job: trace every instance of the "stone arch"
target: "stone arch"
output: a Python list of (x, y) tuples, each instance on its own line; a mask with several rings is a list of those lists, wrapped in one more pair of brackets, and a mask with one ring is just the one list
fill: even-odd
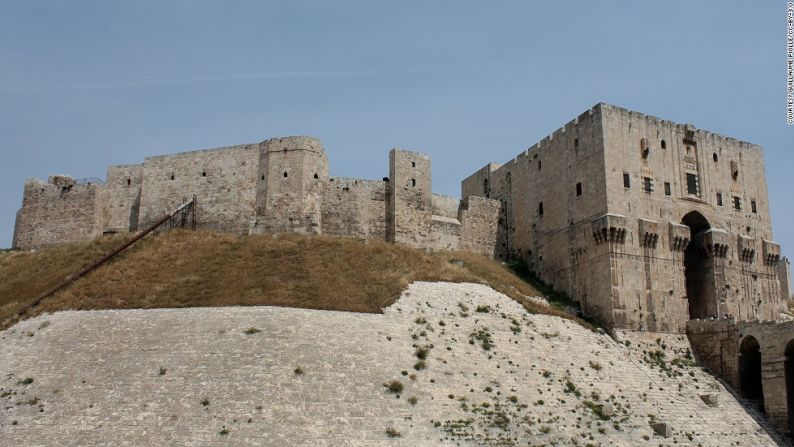
[(785, 357), (785, 371), (786, 393), (786, 407), (789, 433), (794, 433), (794, 338), (787, 343), (784, 353)]
[(691, 211), (682, 218), (682, 223), (690, 228), (690, 242), (685, 251), (684, 257), (685, 277), (685, 283), (687, 295), (690, 319), (700, 319), (718, 315), (714, 298), (714, 277), (713, 262), (703, 248), (703, 234), (712, 227), (706, 218), (699, 211)]
[(759, 410), (763, 411), (764, 407), (764, 400), (762, 380), (762, 358), (760, 350), (760, 344), (756, 338), (748, 335), (741, 342), (739, 353), (739, 386), (741, 395), (752, 404), (758, 406)]

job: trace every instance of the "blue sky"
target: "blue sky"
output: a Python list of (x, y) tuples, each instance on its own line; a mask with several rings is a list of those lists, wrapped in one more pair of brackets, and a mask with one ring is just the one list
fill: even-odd
[(388, 150), (395, 146), (432, 154), (434, 192), (459, 196), (460, 180), (489, 161), (504, 162), (596, 103), (602, 101), (757, 143), (764, 146), (775, 239), (783, 244), (784, 253), (794, 254), (794, 213), (791, 192), (794, 128), (785, 124), (785, 2), (673, 1), (660, 2), (400, 1), (82, 1), (0, 0), (0, 246), (10, 246), (15, 214), (21, 203), (24, 178), (64, 173), (77, 177), (104, 177), (106, 165), (143, 162), (144, 156), (258, 141), (276, 136), (309, 135), (322, 139), (330, 159), (332, 175), (379, 179), (388, 174)]

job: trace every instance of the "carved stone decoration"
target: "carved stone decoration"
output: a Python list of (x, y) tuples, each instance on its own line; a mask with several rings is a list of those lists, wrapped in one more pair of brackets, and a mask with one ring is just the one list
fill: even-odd
[(702, 248), (704, 252), (708, 257), (717, 258), (726, 258), (728, 252), (729, 242), (729, 234), (725, 230), (714, 228), (712, 228), (705, 231), (701, 238)]
[(597, 244), (605, 242), (624, 243), (626, 234), (625, 216), (616, 214), (606, 214), (592, 221), (593, 236)]
[(658, 232), (659, 223), (655, 221), (639, 218), (639, 233), (640, 245), (649, 248), (655, 249), (657, 245), (659, 237), (659, 230)]
[(780, 247), (778, 243), (770, 241), (763, 239), (763, 251), (764, 263), (767, 265), (773, 266), (777, 264), (780, 259)]
[(673, 251), (685, 251), (690, 241), (691, 232), (689, 226), (670, 222), (670, 249)]
[(738, 238), (737, 252), (740, 260), (744, 262), (752, 263), (754, 261), (756, 249), (755, 246), (755, 239), (749, 236), (743, 235), (739, 235)]

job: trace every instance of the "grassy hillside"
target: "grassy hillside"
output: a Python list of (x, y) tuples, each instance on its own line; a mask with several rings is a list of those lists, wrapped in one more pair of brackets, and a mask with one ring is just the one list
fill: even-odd
[[(384, 242), (320, 236), (272, 235), (243, 237), (206, 231), (176, 231), (155, 237), (148, 237), (113, 261), (44, 302), (26, 316), (66, 309), (99, 309), (266, 305), (376, 313), (395, 301), (406, 286), (416, 280), (485, 283), (519, 301), (530, 311), (572, 318), (567, 313), (531, 302), (525, 297), (541, 295), (533, 287), (498, 262), (471, 253), (432, 253)], [(120, 237), (42, 249), (34, 252), (12, 252), (0, 254), (0, 320), (8, 321), (37, 296), (79, 268), (122, 242)]]

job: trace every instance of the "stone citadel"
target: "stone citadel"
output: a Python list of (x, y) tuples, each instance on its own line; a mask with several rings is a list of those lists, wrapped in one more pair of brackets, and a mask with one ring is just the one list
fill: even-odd
[(762, 151), (757, 145), (600, 103), (503, 165), (490, 163), (462, 181), (462, 200), (431, 193), (430, 156), (396, 148), (389, 153), (389, 176), (379, 180), (330, 177), (326, 154), (319, 140), (307, 137), (274, 138), (260, 143), (145, 158), (141, 165), (109, 166), (105, 182), (79, 182), (63, 175), (26, 182), (22, 206), (17, 215), (13, 246), (24, 249), (56, 243), (89, 239), (105, 233), (137, 231), (195, 195), (197, 221), (202, 227), (241, 234), (275, 233), (284, 231), (385, 240), (435, 250), (468, 250), (503, 259), (521, 259), (544, 281), (581, 302), (583, 311), (613, 328), (683, 333), (690, 319), (732, 316), (740, 320), (777, 320), (783, 300), (777, 274), (780, 247), (772, 238)]

